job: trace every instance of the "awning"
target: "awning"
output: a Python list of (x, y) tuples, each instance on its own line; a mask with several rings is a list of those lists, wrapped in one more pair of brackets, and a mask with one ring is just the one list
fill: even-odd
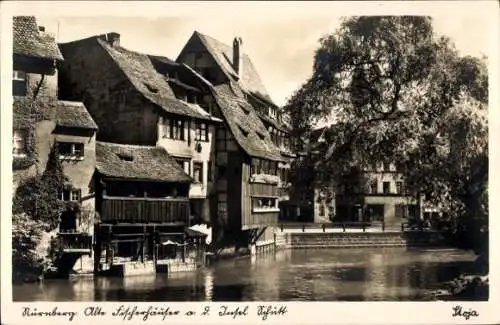
[(166, 246), (167, 245), (183, 246), (187, 245), (187, 243), (182, 244), (180, 243), (169, 240), (166, 241), (161, 244)]
[(186, 235), (193, 238), (204, 238), (208, 236), (208, 235), (204, 233), (193, 229), (187, 228), (185, 231)]

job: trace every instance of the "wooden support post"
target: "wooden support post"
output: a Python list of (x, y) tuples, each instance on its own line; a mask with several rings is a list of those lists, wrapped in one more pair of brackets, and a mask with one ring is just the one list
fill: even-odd
[(141, 262), (144, 263), (145, 259), (145, 240), (146, 236), (145, 238), (146, 232), (146, 226), (143, 226), (143, 230), (142, 243)]
[(342, 223), (343, 232), (347, 231), (346, 230), (345, 223)]
[(404, 223), (401, 223), (401, 230), (403, 233), (404, 229)]
[(280, 227), (281, 228), (281, 232), (283, 232), (283, 224), (281, 224)]
[(325, 224), (322, 224), (322, 229), (324, 233), (325, 231)]
[(362, 228), (364, 233), (366, 229), (366, 224), (364, 223), (362, 223)]
[(186, 236), (187, 235), (183, 234), (183, 262), (185, 262), (186, 254)]
[(386, 222), (382, 221), (382, 231), (385, 232), (385, 223)]
[(303, 223), (302, 228), (302, 232), (305, 232), (305, 226)]

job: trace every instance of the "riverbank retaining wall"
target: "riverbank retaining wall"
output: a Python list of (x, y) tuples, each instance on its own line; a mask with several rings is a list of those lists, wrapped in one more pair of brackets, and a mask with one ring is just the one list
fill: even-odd
[(308, 248), (333, 248), (378, 247), (406, 247), (429, 246), (446, 246), (446, 242), (438, 232), (394, 232), (366, 233), (321, 233), (296, 233), (278, 232), (276, 235), (276, 246), (279, 248), (289, 248), (293, 249)]

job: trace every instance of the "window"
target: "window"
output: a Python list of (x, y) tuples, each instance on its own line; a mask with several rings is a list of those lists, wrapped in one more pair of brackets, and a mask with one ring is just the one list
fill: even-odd
[(400, 218), (406, 218), (407, 216), (407, 212), (406, 205), (402, 204), (396, 204), (395, 207), (395, 217)]
[(188, 93), (187, 96), (187, 102), (190, 103), (197, 104), (197, 96), (194, 94)]
[(372, 205), (367, 205), (365, 211), (365, 215), (367, 220), (372, 221), (383, 221), (384, 219), (384, 211), (385, 205), (374, 204)]
[(176, 161), (181, 167), (187, 175), (191, 175), (190, 172), (190, 164), (189, 160), (183, 159), (176, 159)]
[(289, 169), (287, 168), (280, 168), (280, 179), (283, 184), (288, 184), (289, 182)]
[(222, 128), (218, 128), (217, 131), (217, 149), (220, 150), (224, 151), (227, 150), (226, 130)]
[(389, 194), (390, 192), (390, 182), (383, 182), (383, 193), (385, 194)]
[(283, 145), (285, 149), (289, 149), (290, 145), (290, 141), (288, 137), (286, 135), (283, 139)]
[(185, 126), (185, 122), (182, 120), (169, 119), (165, 118), (164, 120), (163, 118), (163, 138), (168, 138), (176, 140), (182, 140), (182, 142), (185, 138), (185, 134), (184, 130)]
[(26, 155), (26, 131), (24, 130), (14, 130), (13, 135), (13, 155), (16, 156), (22, 156)]
[(193, 165), (193, 177), (196, 182), (203, 183), (203, 163), (201, 162), (194, 162)]
[(276, 109), (272, 107), (269, 107), (269, 116), (275, 119), (276, 117), (276, 113), (277, 115)]
[(213, 181), (212, 168), (212, 163), (213, 162), (209, 161), (207, 163), (207, 180), (210, 181), (208, 182)]
[(207, 123), (202, 122), (198, 122), (200, 123), (197, 123), (196, 132), (196, 136), (194, 140), (207, 142), (208, 140), (208, 128)]
[(386, 162), (384, 162), (383, 165), (383, 170), (387, 172), (388, 171), (390, 171), (390, 164)]
[(251, 163), (251, 173), (252, 175), (256, 174), (260, 174), (261, 172), (260, 164), (260, 160), (257, 158), (252, 158)]
[(372, 194), (376, 194), (378, 191), (378, 182), (377, 180), (373, 180), (370, 184), (370, 193)]
[(13, 73), (13, 80), (25, 81), (26, 79), (26, 73), (23, 71), (18, 70), (14, 70)]
[(16, 96), (26, 96), (27, 90), (27, 86), (26, 73), (23, 71), (18, 70), (14, 70), (13, 73), (13, 95)]
[(79, 158), (83, 159), (84, 155), (84, 145), (83, 143), (61, 142), (57, 142), (57, 146), (60, 157), (61, 158)]
[(277, 203), (278, 202), (277, 198), (273, 197), (253, 197), (252, 200), (252, 208), (253, 212), (263, 212), (274, 211), (278, 210)]
[(403, 182), (399, 181), (397, 181), (396, 184), (396, 193), (401, 194), (403, 193)]
[(80, 201), (81, 199), (81, 190), (79, 189), (65, 189), (61, 191), (59, 195), (59, 199), (63, 201)]
[(325, 216), (325, 206), (322, 202), (319, 207), (319, 216)]
[(218, 166), (217, 175), (218, 178), (222, 178), (221, 179), (226, 177), (227, 170), (226, 166)]

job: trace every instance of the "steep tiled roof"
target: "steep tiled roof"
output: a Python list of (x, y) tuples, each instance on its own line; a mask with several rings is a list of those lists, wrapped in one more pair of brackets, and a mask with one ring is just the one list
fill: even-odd
[(91, 116), (82, 102), (61, 101), (57, 101), (56, 122), (58, 126), (71, 127), (90, 129), (96, 130), (98, 128)]
[(186, 103), (176, 98), (175, 95), (163, 76), (156, 71), (147, 55), (125, 49), (122, 47), (109, 45), (105, 40), (98, 39), (98, 42), (105, 48), (112, 58), (118, 65), (126, 75), (135, 88), (147, 99), (161, 108), (166, 112), (196, 118), (208, 120), (212, 120), (210, 115), (203, 114), (193, 109)]
[(32, 16), (17, 16), (13, 18), (13, 53), (22, 55), (58, 60), (64, 60), (53, 37), (47, 34), (39, 32), (36, 18)]
[(255, 94), (267, 100), (268, 102), (273, 103), (273, 102), (262, 82), (261, 79), (248, 55), (244, 53), (242, 55), (242, 70), (238, 79), (238, 75), (232, 66), (233, 50), (232, 46), (229, 46), (221, 42), (216, 39), (198, 32), (195, 32), (217, 63), (228, 77), (233, 80), (238, 82), (239, 86), (246, 92)]
[(166, 150), (160, 147), (118, 144), (96, 141), (96, 168), (104, 176), (140, 180), (153, 180), (171, 182), (191, 182), (191, 179), (167, 152)]
[(268, 132), (252, 106), (245, 100), (241, 90), (234, 82), (229, 84), (222, 84), (214, 87), (215, 97), (223, 115), (224, 116), (231, 131), (237, 142), (248, 155), (278, 161), (282, 161), (283, 159), (278, 148), (273, 143)]
[(45, 101), (35, 101), (31, 98), (25, 97), (13, 96), (13, 128), (25, 128), (37, 121), (44, 120), (53, 120), (58, 126), (91, 129), (97, 130), (97, 126), (85, 107), (82, 102), (61, 101), (57, 100)]

